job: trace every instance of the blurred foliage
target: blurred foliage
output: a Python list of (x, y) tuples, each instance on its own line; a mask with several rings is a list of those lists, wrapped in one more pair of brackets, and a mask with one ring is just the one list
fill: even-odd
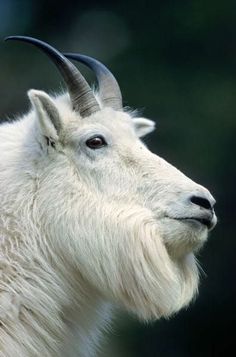
[[(235, 253), (236, 249), (234, 233), (235, 205), (235, 155), (236, 71), (236, 0), (185, 0), (121, 1), (117, 2), (103, 1), (67, 1), (0, 0), (0, 31), (1, 39), (8, 35), (23, 34), (38, 37), (65, 51), (76, 51), (97, 57), (109, 66), (119, 81), (123, 92), (125, 104), (141, 110), (146, 116), (157, 120), (157, 132), (146, 140), (151, 149), (174, 164), (195, 180), (208, 187), (216, 196), (218, 203), (216, 208), (219, 219), (219, 224), (199, 258), (204, 270), (199, 296), (187, 311), (183, 311), (168, 321), (160, 321), (148, 326), (121, 314), (119, 328), (115, 327), (110, 338), (113, 342), (112, 346), (106, 345), (101, 355), (129, 357), (148, 356), (171, 357), (203, 357), (228, 355), (233, 341), (233, 328), (235, 324)], [(0, 47), (1, 84), (0, 89), (1, 101), (0, 116), (3, 120), (28, 110), (27, 89), (34, 88), (55, 91), (62, 88), (61, 79), (53, 65), (36, 49), (21, 43), (2, 43)], [(94, 80), (89, 72), (85, 72), (89, 79)]]

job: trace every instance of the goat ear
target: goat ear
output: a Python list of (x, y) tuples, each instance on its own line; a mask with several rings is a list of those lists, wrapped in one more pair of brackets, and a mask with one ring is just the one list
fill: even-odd
[(136, 132), (138, 137), (142, 137), (150, 133), (154, 130), (155, 130), (155, 122), (151, 120), (144, 118), (134, 118), (133, 120)]
[(57, 108), (54, 102), (45, 92), (36, 90), (29, 90), (28, 93), (29, 98), (38, 116), (39, 124), (43, 135), (49, 140), (57, 141), (62, 127), (61, 119)]

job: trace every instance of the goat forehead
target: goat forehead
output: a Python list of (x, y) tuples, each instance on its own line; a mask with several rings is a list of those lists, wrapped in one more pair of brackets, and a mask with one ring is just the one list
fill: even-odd
[(99, 123), (103, 125), (109, 129), (117, 131), (119, 127), (122, 131), (122, 128), (128, 132), (132, 132), (133, 130), (132, 117), (126, 112), (121, 111), (117, 111), (113, 109), (108, 107), (104, 108), (97, 112), (86, 118), (81, 118), (80, 114), (72, 110), (70, 100), (68, 94), (69, 93), (65, 93), (54, 99), (56, 102), (63, 121), (65, 129), (69, 129), (69, 131), (76, 130), (81, 127), (82, 128), (92, 124), (93, 125), (100, 124)]
[(130, 115), (126, 113), (116, 111), (110, 108), (105, 108), (86, 119), (85, 119), (84, 123), (86, 121), (89, 123), (99, 123), (112, 130), (117, 130), (118, 128), (122, 129), (127, 129), (132, 127), (132, 123)]
[(65, 128), (65, 131), (70, 138), (71, 136), (74, 140), (84, 133), (91, 134), (101, 134), (111, 136), (115, 139), (115, 138), (120, 139), (131, 138), (135, 139), (136, 137), (133, 124), (132, 123), (132, 119), (127, 113), (117, 112), (109, 108), (106, 108), (84, 119), (81, 119), (78, 114), (72, 113), (70, 115), (70, 119), (68, 122), (68, 114), (67, 116), (67, 120), (64, 124)]

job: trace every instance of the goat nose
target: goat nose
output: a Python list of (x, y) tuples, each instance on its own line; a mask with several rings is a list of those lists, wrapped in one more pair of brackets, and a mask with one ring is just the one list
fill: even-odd
[(204, 197), (204, 195), (200, 196), (193, 195), (190, 197), (190, 201), (194, 204), (198, 205), (199, 207), (204, 208), (208, 210), (213, 210), (213, 207), (215, 203), (215, 199), (214, 201), (213, 197)]

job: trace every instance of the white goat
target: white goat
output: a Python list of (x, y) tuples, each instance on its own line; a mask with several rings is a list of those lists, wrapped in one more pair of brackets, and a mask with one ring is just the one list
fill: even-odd
[(154, 122), (143, 118), (134, 118), (128, 113), (123, 111), (120, 90), (114, 77), (100, 62), (86, 56), (70, 54), (66, 56), (85, 63), (96, 72), (99, 84), (99, 94), (95, 97), (88, 84), (77, 69), (67, 58), (47, 44), (35, 39), (17, 36), (10, 38), (32, 43), (45, 52), (55, 63), (65, 80), (69, 93), (54, 98), (41, 91), (30, 90), (28, 94), (32, 105), (31, 113), (11, 123), (5, 123), (0, 126), (0, 202), (0, 356), (11, 357), (94, 356), (102, 331), (112, 317), (112, 306), (119, 306), (136, 315), (143, 320), (151, 320), (169, 316), (188, 304), (198, 289), (198, 271), (194, 255), (207, 239), (208, 231), (216, 225), (216, 217), (213, 210), (214, 199), (205, 188), (195, 183), (164, 160), (150, 152), (139, 138), (154, 130)]

